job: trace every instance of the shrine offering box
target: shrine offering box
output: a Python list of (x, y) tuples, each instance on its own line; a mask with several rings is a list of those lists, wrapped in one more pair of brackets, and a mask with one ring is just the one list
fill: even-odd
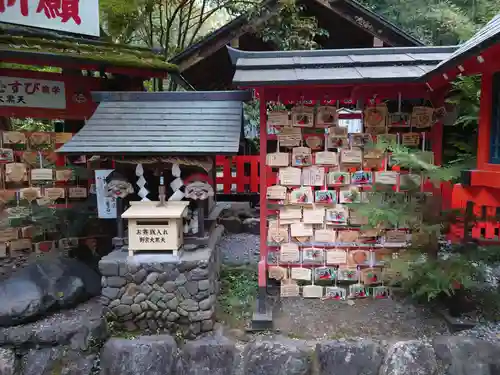
[(128, 229), (129, 255), (133, 255), (133, 251), (168, 251), (177, 257), (177, 251), (183, 244), (183, 219), (186, 215), (189, 202), (177, 201), (173, 202), (169, 201), (162, 206), (158, 206), (159, 202), (131, 202), (131, 207), (122, 214), (122, 218), (128, 220)]

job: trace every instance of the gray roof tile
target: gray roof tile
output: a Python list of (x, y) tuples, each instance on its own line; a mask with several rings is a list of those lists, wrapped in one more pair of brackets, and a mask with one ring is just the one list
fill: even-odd
[[(233, 154), (238, 152), (242, 117), (242, 99), (250, 99), (250, 93), (243, 94), (238, 93), (223, 95), (203, 96), (204, 93), (196, 92), (191, 95), (182, 93), (183, 100), (158, 101), (154, 100), (164, 93), (127, 93), (121, 94), (97, 93), (97, 97), (108, 99), (101, 102), (94, 114), (72, 140), (61, 147), (57, 152), (85, 154), (121, 154), (125, 153), (142, 154), (173, 154), (182, 155)], [(168, 93), (167, 97), (176, 93)]]
[(282, 84), (338, 84), (359, 82), (365, 80), (385, 82), (391, 81), (417, 80), (456, 50), (456, 47), (414, 47), (392, 48), (354, 49), (331, 50), (264, 52), (251, 52), (241, 51), (228, 47), (231, 58), (236, 67), (233, 83), (242, 86), (252, 86)]

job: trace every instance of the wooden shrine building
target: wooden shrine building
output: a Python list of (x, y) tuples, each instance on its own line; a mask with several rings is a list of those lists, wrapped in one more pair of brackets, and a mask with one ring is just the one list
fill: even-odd
[[(231, 82), (234, 70), (227, 56), (225, 46), (229, 45), (247, 51), (276, 51), (278, 47), (262, 40), (258, 33), (263, 23), (271, 17), (277, 10), (278, 6), (275, 0), (267, 1), (268, 10), (260, 16), (250, 17), (246, 15), (242, 15), (215, 31), (209, 34), (171, 59), (171, 62), (177, 65), (181, 74), (198, 90), (223, 90), (233, 87)], [(318, 37), (317, 41), (321, 47), (326, 49), (386, 47), (397, 46), (401, 47), (422, 46), (421, 42), (391, 23), (354, 0), (302, 0), (297, 2), (304, 7), (303, 16), (308, 17), (314, 16), (318, 21), (318, 26), (328, 32), (329, 37)], [(207, 74), (207, 72), (215, 72), (218, 74)]]
[(451, 231), (451, 239), (455, 241), (473, 239), (483, 243), (500, 242), (500, 224), (498, 220), (500, 209), (500, 35), (500, 15), (498, 15), (469, 40), (462, 45), (450, 56), (444, 60), (422, 78), (432, 90), (440, 90), (444, 87), (448, 87), (451, 81), (459, 76), (468, 75), (481, 75), (481, 88), (477, 151), (477, 164), (475, 169), (463, 172), (461, 184), (455, 185), (453, 192), (452, 209), (458, 209), (466, 212), (464, 221), (454, 225)]

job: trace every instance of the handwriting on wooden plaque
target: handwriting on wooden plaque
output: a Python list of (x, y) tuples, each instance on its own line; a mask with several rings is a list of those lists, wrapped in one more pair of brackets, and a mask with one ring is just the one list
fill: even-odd
[(65, 189), (63, 188), (47, 188), (45, 189), (44, 190), (44, 196), (52, 201), (54, 201), (58, 199), (65, 198)]
[(14, 161), (14, 154), (12, 149), (4, 148), (0, 148), (0, 163), (9, 163)]
[(276, 110), (274, 111), (269, 111), (268, 114), (267, 122), (268, 126), (279, 126), (277, 127), (284, 126), (289, 126), (290, 124), (289, 116), (288, 111), (284, 110)]
[(296, 297), (300, 295), (300, 292), (299, 287), (295, 281), (289, 279), (287, 280), (283, 280), (280, 287), (280, 297)]
[(269, 266), (268, 271), (269, 278), (272, 279), (279, 281), (285, 279), (287, 275), (287, 269), (279, 266)]
[(279, 258), (280, 262), (288, 263), (299, 262), (300, 260), (300, 254), (298, 245), (297, 245), (293, 243), (283, 243), (280, 247)]
[(302, 141), (302, 133), (300, 128), (285, 128), (281, 129), (277, 136), (278, 141), (281, 147), (295, 147), (300, 145)]
[(432, 107), (416, 106), (412, 109), (411, 120), (411, 126), (418, 128), (425, 128), (433, 126), (433, 120), (434, 110)]
[(341, 243), (356, 243), (359, 237), (359, 233), (358, 231), (344, 230), (339, 230), (337, 234), (337, 241)]
[(339, 204), (332, 208), (327, 208), (326, 213), (326, 222), (330, 224), (343, 225), (347, 224), (347, 220), (349, 215), (348, 210), (347, 208)]
[(323, 208), (304, 208), (303, 211), (303, 222), (306, 224), (322, 224), (324, 223), (325, 213), (325, 209)]
[(384, 171), (380, 172), (376, 172), (375, 175), (375, 183), (377, 184), (390, 185), (396, 185), (397, 183), (398, 173), (393, 171)]
[(292, 149), (292, 158), (291, 162), (292, 166), (297, 166), (299, 167), (308, 166), (312, 164), (312, 153), (310, 148), (308, 147), (296, 147)]
[(266, 163), (268, 166), (277, 167), (285, 167), (289, 166), (290, 162), (290, 157), (289, 153), (277, 152), (275, 153), (271, 153), (266, 156)]
[(320, 151), (322, 152), (317, 152), (314, 154), (315, 162), (316, 166), (317, 165), (338, 166), (339, 163), (338, 154), (334, 152), (326, 151)]
[(285, 220), (301, 220), (302, 218), (302, 209), (299, 207), (295, 207), (285, 206), (287, 207), (280, 208), (279, 215), (280, 221)]
[(275, 185), (267, 187), (266, 197), (270, 200), (285, 200), (287, 197), (287, 188), (284, 186), (278, 185)]
[(5, 165), (5, 168), (6, 182), (16, 182), (27, 181), (27, 172), (25, 164), (21, 163), (9, 163)]
[(55, 134), (55, 143), (58, 144), (64, 144), (68, 142), (68, 141), (72, 139), (73, 135), (72, 133), (64, 132), (58, 132), (56, 133)]
[(304, 285), (302, 291), (302, 296), (305, 298), (322, 298), (324, 289), (322, 286), (316, 285)]
[(302, 184), (310, 186), (324, 186), (325, 182), (325, 171), (324, 167), (316, 166), (311, 166), (303, 169), (302, 172)]
[(323, 136), (311, 135), (305, 139), (305, 141), (306, 145), (313, 150), (319, 150), (323, 148), (323, 144), (324, 138)]
[(68, 197), (71, 198), (87, 198), (88, 195), (87, 188), (83, 187), (70, 187), (68, 190)]
[(315, 203), (323, 205), (335, 205), (337, 202), (337, 191), (335, 190), (316, 190), (315, 193)]
[(347, 172), (329, 172), (327, 176), (327, 184), (330, 185), (335, 185), (339, 186), (344, 185), (349, 185), (350, 183), (350, 174)]
[(34, 181), (52, 181), (53, 179), (53, 171), (52, 169), (44, 168), (40, 168), (36, 169), (32, 169), (31, 172), (31, 180)]
[(334, 243), (336, 240), (336, 231), (332, 229), (316, 229), (314, 233), (314, 240), (315, 242), (324, 243)]
[(353, 149), (342, 149), (340, 159), (342, 163), (355, 164), (361, 163), (362, 161), (362, 153), (361, 149), (351, 148)]
[(20, 132), (10, 131), (5, 131), (7, 132), (3, 132), (3, 143), (8, 144), (25, 144), (26, 142), (26, 137), (24, 133)]
[(302, 171), (300, 168), (290, 167), (286, 167), (284, 168), (280, 168), (279, 171), (279, 178), (281, 185), (288, 186), (299, 186), (301, 185), (301, 181)]
[(314, 232), (313, 231), (313, 226), (301, 222), (299, 223), (292, 223), (290, 227), (291, 236), (296, 237), (306, 237), (313, 236)]
[(292, 268), (291, 273), (291, 278), (295, 280), (311, 281), (312, 275), (311, 269), (299, 267), (301, 268), (295, 267), (297, 268)]
[(70, 169), (64, 169), (60, 170), (57, 170), (55, 171), (56, 181), (61, 182), (65, 182), (71, 180), (73, 176), (73, 171)]

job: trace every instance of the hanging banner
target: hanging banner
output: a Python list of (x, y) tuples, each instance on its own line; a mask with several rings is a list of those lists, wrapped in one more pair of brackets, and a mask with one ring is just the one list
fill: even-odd
[(106, 177), (114, 170), (95, 170), (96, 192), (98, 212), (98, 217), (102, 219), (116, 219), (117, 217), (116, 199), (114, 197), (110, 197), (106, 196)]
[(58, 73), (40, 72), (12, 69), (0, 69), (0, 117), (16, 117), (23, 118), (27, 117), (51, 119), (82, 119), (91, 117), (97, 106), (92, 100), (91, 91), (103, 90), (103, 80), (94, 77), (72, 76), (66, 76)]
[(85, 35), (96, 36), (100, 36), (99, 17), (99, 4), (98, 0), (26, 0), (0, 0), (0, 22), (12, 23), (20, 25)]

